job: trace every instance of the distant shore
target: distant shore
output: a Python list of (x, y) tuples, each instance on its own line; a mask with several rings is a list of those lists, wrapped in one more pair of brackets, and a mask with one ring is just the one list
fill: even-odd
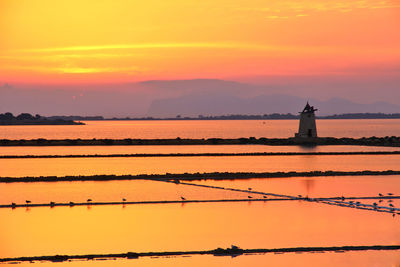
[[(47, 118), (54, 120), (59, 119), (67, 120), (84, 121), (121, 120), (144, 121), (156, 121), (183, 120), (181, 121), (190, 120), (295, 120), (299, 119), (299, 115), (289, 113), (285, 114), (277, 113), (271, 113), (273, 114), (253, 115), (236, 114), (224, 115), (207, 116), (200, 115), (196, 117), (184, 116), (179, 115), (174, 117), (168, 117), (164, 118), (148, 116), (146, 117), (121, 117), (105, 118), (102, 116), (52, 116)], [(321, 116), (317, 116), (317, 119), (400, 119), (400, 113), (345, 113), (343, 114), (337, 114)]]
[(38, 115), (38, 114), (34, 116), (28, 113), (21, 113), (20, 115), (16, 116), (9, 112), (2, 114), (0, 114), (0, 126), (19, 125), (84, 125), (84, 123), (82, 122), (77, 122), (73, 120), (64, 118), (50, 118)]
[(339, 138), (329, 137), (307, 138), (258, 138), (252, 137), (246, 138), (226, 139), (220, 138), (198, 139), (185, 139), (181, 138), (169, 139), (97, 139), (45, 139), (43, 138), (27, 140), (23, 139), (16, 140), (2, 139), (0, 141), (0, 146), (86, 146), (133, 145), (244, 145), (248, 144), (269, 145), (277, 146), (306, 145), (346, 145), (369, 146), (377, 146), (400, 147), (400, 137), (393, 136), (379, 137), (372, 136), (374, 137), (352, 138)]

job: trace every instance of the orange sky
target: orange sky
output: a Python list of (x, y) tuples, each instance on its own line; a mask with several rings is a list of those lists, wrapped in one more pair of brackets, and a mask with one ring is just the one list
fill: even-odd
[(180, 79), (205, 78), (239, 79), (244, 77), (306, 75), (337, 75), (341, 76), (356, 75), (399, 75), (400, 51), (400, 0), (366, 0), (362, 1), (344, 0), (202, 0), (151, 0), (141, 1), (119, 0), (35, 0), (0, 0), (0, 82), (64, 84), (75, 83), (108, 83), (146, 80), (151, 79)]

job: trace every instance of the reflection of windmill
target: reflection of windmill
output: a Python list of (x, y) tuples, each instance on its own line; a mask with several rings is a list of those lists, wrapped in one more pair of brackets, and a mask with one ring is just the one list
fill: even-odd
[(303, 184), (306, 190), (307, 194), (307, 195), (314, 190), (311, 189), (313, 189), (315, 182), (315, 180), (311, 179), (306, 179), (302, 181)]
[(310, 106), (308, 102), (307, 103), (302, 112), (300, 112), (300, 116), (299, 129), (298, 133), (295, 134), (295, 137), (306, 138), (318, 137), (317, 136), (316, 124), (315, 119), (315, 111), (318, 111), (312, 106)]

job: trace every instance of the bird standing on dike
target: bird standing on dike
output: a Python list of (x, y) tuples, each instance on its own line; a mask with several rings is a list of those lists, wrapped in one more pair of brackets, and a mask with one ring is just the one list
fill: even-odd
[(91, 202), (93, 200), (91, 199), (87, 199), (87, 202)]
[(187, 200), (185, 198), (181, 196), (181, 198), (180, 196), (181, 200), (184, 200), (182, 201)]
[(28, 204), (32, 202), (29, 200), (24, 201)]

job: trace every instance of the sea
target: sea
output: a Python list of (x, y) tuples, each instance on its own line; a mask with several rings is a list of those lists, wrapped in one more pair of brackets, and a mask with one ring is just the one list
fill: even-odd
[[(388, 196), (400, 196), (400, 175), (383, 176), (353, 176), (309, 177), (232, 180), (201, 180), (180, 184), (146, 180), (124, 181), (41, 182), (31, 183), (0, 183), (0, 206), (13, 203), (23, 204), (28, 200), (34, 203), (86, 202), (90, 198), (93, 202), (138, 201), (154, 202), (188, 200), (245, 200), (260, 198), (258, 191), (268, 195), (268, 201), (150, 203), (145, 204), (91, 205), (56, 207), (34, 207), (0, 208), (0, 258), (28, 256), (122, 253), (130, 252), (207, 250), (237, 246), (244, 249), (310, 247), (400, 245), (400, 215), (313, 201), (296, 200), (288, 201), (280, 200), (275, 195), (321, 198), (345, 197), (369, 206), (378, 200), (369, 197)], [(287, 156), (127, 157), (105, 158), (48, 158), (0, 159), (0, 177), (124, 174), (148, 174), (212, 172), (252, 172), (400, 170), (400, 155), (293, 155)], [(250, 137), (285, 138), (294, 136), (298, 126), (296, 120), (177, 121), (84, 121), (86, 125), (60, 126), (0, 126), (0, 139), (94, 139), (110, 139), (209, 138), (231, 138)], [(77, 260), (61, 262), (21, 262), (18, 266), (68, 267), (83, 266), (289, 266), (400, 266), (400, 250), (366, 251), (337, 251), (332, 252), (270, 253), (232, 256), (211, 256), (141, 257), (137, 259)], [(400, 148), (360, 146), (277, 146), (255, 145), (202, 145), (172, 146), (79, 146), (57, 147), (0, 147), (0, 155), (96, 155), (147, 153), (157, 154), (182, 153), (309, 152), (344, 152), (399, 151)], [(318, 135), (325, 137), (369, 137), (400, 136), (400, 120), (394, 119), (376, 120), (317, 120)], [(400, 207), (400, 198), (382, 199), (378, 204), (384, 207)]]

